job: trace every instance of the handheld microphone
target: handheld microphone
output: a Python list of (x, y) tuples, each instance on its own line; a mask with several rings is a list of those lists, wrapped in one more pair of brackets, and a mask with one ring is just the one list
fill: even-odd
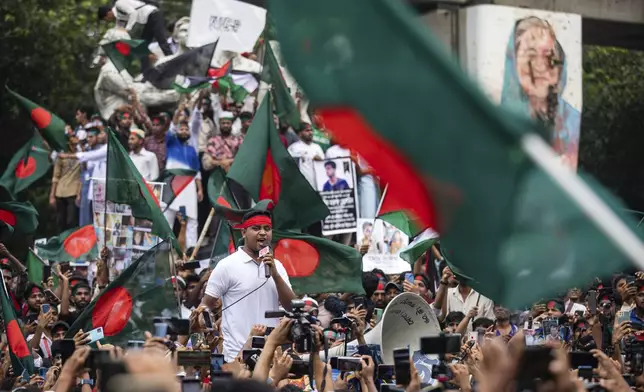
[[(261, 249), (259, 253), (259, 257), (262, 257), (269, 253), (271, 250), (270, 246), (267, 246), (262, 249)], [(266, 264), (264, 264), (265, 272), (265, 276), (266, 278), (270, 278), (271, 276), (270, 266)]]

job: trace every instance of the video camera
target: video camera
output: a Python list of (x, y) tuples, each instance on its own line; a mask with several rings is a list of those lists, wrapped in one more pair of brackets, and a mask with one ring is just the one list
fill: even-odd
[(289, 340), (295, 344), (295, 350), (299, 353), (310, 353), (313, 348), (313, 331), (311, 327), (313, 320), (312, 316), (304, 311), (305, 303), (301, 300), (291, 300), (292, 313), (282, 310), (265, 312), (265, 318), (280, 318), (285, 317), (294, 320), (289, 331)]

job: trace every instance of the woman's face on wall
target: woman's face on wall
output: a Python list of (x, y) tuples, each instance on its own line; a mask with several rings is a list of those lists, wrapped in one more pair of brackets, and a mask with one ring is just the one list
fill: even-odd
[(517, 57), (516, 65), (521, 87), (529, 98), (543, 99), (547, 98), (549, 91), (549, 86), (558, 84), (560, 73), (560, 59), (555, 49), (555, 40), (547, 29), (540, 27), (532, 27), (525, 31), (519, 39), (516, 57)]

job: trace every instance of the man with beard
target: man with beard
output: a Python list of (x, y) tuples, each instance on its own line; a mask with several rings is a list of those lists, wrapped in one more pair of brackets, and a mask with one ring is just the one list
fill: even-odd
[(145, 181), (155, 181), (159, 176), (159, 167), (156, 156), (154, 153), (148, 151), (143, 147), (145, 135), (144, 131), (137, 129), (132, 129), (128, 140), (129, 154), (130, 158)]
[(169, 207), (165, 210), (164, 214), (170, 226), (173, 227), (176, 215), (180, 208), (185, 208), (186, 221), (186, 249), (195, 246), (197, 242), (198, 230), (198, 202), (203, 201), (203, 192), (197, 148), (199, 133), (201, 127), (202, 115), (200, 110), (201, 102), (198, 102), (196, 107), (192, 111), (189, 122), (186, 118), (186, 106), (183, 102), (178, 109), (169, 130), (166, 134), (166, 148), (167, 154), (166, 169), (184, 169), (191, 170), (197, 173), (195, 177), (175, 199)]
[(241, 136), (245, 137), (249, 128), (252, 123), (253, 118), (253, 114), (250, 112), (245, 111), (240, 113), (239, 118), (241, 122)]
[(183, 293), (181, 309), (181, 314), (182, 318), (189, 318), (193, 310), (199, 305), (200, 301), (201, 287), (200, 280), (199, 276), (194, 274), (190, 274), (184, 277), (185, 287)]
[(150, 126), (150, 135), (145, 138), (144, 143), (144, 148), (156, 155), (160, 173), (164, 170), (166, 162), (166, 156), (167, 150), (165, 138), (166, 138), (166, 133), (170, 124), (168, 113), (160, 113), (151, 117)]
[(495, 324), (495, 335), (504, 337), (507, 341), (517, 333), (518, 327), (510, 322), (510, 318), (511, 314), (508, 308), (500, 306), (494, 306), (494, 315), (496, 319)]
[(113, 117), (113, 121), (115, 125), (115, 134), (122, 146), (126, 149), (128, 149), (128, 140), (133, 123), (134, 117), (134, 111), (131, 105), (124, 105), (115, 111)]
[(213, 137), (208, 141), (207, 149), (203, 159), (204, 168), (209, 169), (218, 166), (222, 168), (226, 173), (229, 170), (240, 147), (244, 139), (244, 136), (236, 136), (232, 134), (232, 125), (233, 115), (229, 112), (222, 112), (220, 116), (219, 123), (220, 134)]
[(34, 333), (27, 336), (26, 339), (32, 349), (37, 351), (39, 356), (44, 359), (51, 358), (52, 356), (51, 351), (51, 347), (53, 340), (52, 331), (51, 329), (58, 320), (58, 313), (56, 308), (50, 305), (50, 309), (46, 313), (42, 311), (42, 308), (37, 320), (37, 325)]
[(635, 277), (622, 274), (613, 277), (613, 287), (619, 295), (618, 299), (622, 301), (617, 303), (621, 305), (620, 311), (630, 311), (634, 309), (636, 305), (635, 302), (636, 288), (633, 282), (635, 281)]
[(579, 311), (585, 314), (587, 310), (585, 306), (581, 302), (581, 290), (575, 287), (568, 290), (567, 298), (564, 304), (565, 312), (568, 315), (573, 315)]
[(26, 303), (26, 316), (22, 319), (25, 325), (25, 329), (32, 333), (36, 330), (38, 316), (41, 312), (41, 306), (45, 301), (44, 289), (41, 287), (33, 283), (28, 283), (26, 286), (23, 297)]
[(385, 284), (384, 282), (380, 281), (377, 286), (376, 289), (371, 297), (371, 299), (373, 302), (376, 308), (383, 309), (386, 307), (387, 303), (386, 299)]
[[(84, 280), (78, 280), (72, 288), (71, 292), (72, 296), (71, 301), (73, 301), (73, 308), (71, 310), (69, 294), (63, 293), (63, 298), (61, 302), (61, 308), (60, 319), (72, 326), (78, 317), (88, 305), (91, 300), (91, 290), (89, 284)], [(69, 278), (66, 278), (63, 283), (63, 291), (69, 286)]]
[(215, 309), (219, 298), (226, 311), (222, 313), (221, 329), (224, 340), (224, 354), (227, 362), (233, 361), (247, 340), (246, 334), (256, 324), (271, 326), (277, 326), (277, 319), (269, 319), (264, 317), (266, 311), (277, 310), (280, 305), (288, 311), (292, 310), (291, 301), (297, 297), (291, 288), (288, 275), (281, 262), (275, 259), (272, 250), (260, 257), (258, 252), (272, 244), (272, 214), (268, 211), (251, 211), (244, 216), (240, 227), (245, 244), (235, 252), (218, 263), (209, 278), (201, 305), (191, 316), (193, 324), (201, 312)]

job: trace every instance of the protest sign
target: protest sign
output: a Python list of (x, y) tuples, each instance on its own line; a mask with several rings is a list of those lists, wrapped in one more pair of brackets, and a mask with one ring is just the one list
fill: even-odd
[(357, 230), (358, 208), (357, 187), (355, 166), (349, 157), (330, 159), (323, 161), (316, 161), (314, 165), (315, 177), (318, 192), (330, 211), (330, 215), (323, 220), (322, 234), (326, 236), (331, 235), (354, 232)]
[(369, 250), (363, 257), (363, 271), (369, 271), (377, 268), (382, 270), (388, 274), (395, 274), (407, 271), (410, 271), (410, 265), (400, 257), (400, 251), (408, 245), (409, 239), (405, 234), (393, 226), (379, 219), (374, 220), (370, 219), (358, 219), (357, 246), (369, 245)]
[[(94, 178), (93, 195), (93, 202), (94, 226), (96, 231), (99, 250), (106, 246), (111, 252), (111, 259), (109, 264), (110, 280), (115, 277), (146, 251), (156, 245), (160, 241), (156, 235), (151, 234), (152, 222), (134, 217), (130, 206), (126, 204), (121, 204), (105, 201), (105, 180)], [(162, 195), (164, 183), (149, 182), (153, 195), (159, 199)]]
[(193, 48), (200, 47), (217, 41), (217, 51), (224, 50), (239, 53), (252, 52), (255, 44), (264, 28), (266, 20), (266, 10), (237, 0), (193, 0), (190, 17), (190, 25), (187, 46)]

